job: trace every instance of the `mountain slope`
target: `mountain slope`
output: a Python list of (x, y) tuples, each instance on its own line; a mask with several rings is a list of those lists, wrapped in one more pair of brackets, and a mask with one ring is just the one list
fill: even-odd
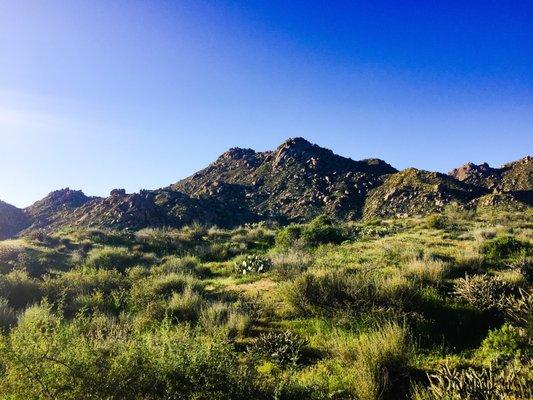
[(30, 220), (23, 210), (2, 201), (0, 201), (0, 240), (2, 240), (13, 236), (17, 234), (22, 230), (28, 227), (30, 223)]
[(302, 138), (288, 139), (274, 151), (258, 152), (248, 149), (231, 149), (208, 167), (190, 177), (171, 186), (172, 190), (178, 190), (197, 198), (213, 197), (226, 204), (245, 204), (247, 208), (263, 219), (275, 219), (283, 221), (306, 220), (323, 213), (330, 214), (340, 218), (355, 218), (361, 215), (363, 203), (368, 190), (382, 183), (381, 177), (397, 171), (388, 164), (378, 159), (358, 161), (336, 155), (332, 151), (310, 143)]
[(368, 218), (385, 217), (396, 217), (428, 214), (441, 211), (448, 204), (453, 203), (465, 205), (472, 200), (485, 194), (487, 190), (464, 183), (444, 174), (410, 168), (387, 177), (383, 184), (370, 193), (365, 205), (364, 216)]
[(501, 192), (528, 191), (533, 189), (533, 158), (528, 156), (522, 159), (504, 165), (500, 168), (492, 168), (486, 163), (479, 165), (468, 163), (449, 172), (449, 175), (460, 181), (477, 186)]

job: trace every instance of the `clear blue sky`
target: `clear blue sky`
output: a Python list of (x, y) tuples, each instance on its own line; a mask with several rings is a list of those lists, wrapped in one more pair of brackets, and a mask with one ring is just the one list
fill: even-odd
[(125, 187), (128, 191), (165, 186), (207, 165), (230, 146), (250, 147), (259, 150), (273, 149), (287, 137), (301, 136), (353, 159), (380, 157), (400, 169), (410, 166), (443, 172), (468, 161), (500, 164), (533, 153), (533, 1), (331, 1), (252, 1), (154, 1), (0, 0), (0, 199), (24, 207), (55, 189), (63, 187), (79, 188), (92, 195), (106, 195), (114, 187)]

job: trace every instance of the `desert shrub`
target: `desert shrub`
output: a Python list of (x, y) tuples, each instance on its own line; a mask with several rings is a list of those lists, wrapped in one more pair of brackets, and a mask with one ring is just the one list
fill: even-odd
[(34, 307), (26, 311), (19, 323), (0, 343), (0, 362), (3, 372), (0, 378), (0, 392), (7, 398), (34, 399), (152, 399), (184, 400), (189, 399), (204, 399), (223, 400), (261, 397), (254, 378), (255, 371), (246, 363), (240, 361), (237, 355), (224, 340), (205, 336), (187, 327), (164, 325), (156, 329), (142, 333), (135, 332), (127, 322), (119, 322), (106, 316), (79, 317), (71, 322), (66, 322), (51, 312), (49, 308)]
[(188, 288), (196, 292), (202, 291), (203, 285), (194, 275), (179, 273), (172, 273), (167, 275), (158, 275), (145, 277), (137, 281), (133, 282), (129, 295), (128, 302), (132, 309), (138, 311), (142, 310), (150, 304), (163, 300), (167, 300), (176, 293), (181, 294)]
[(395, 309), (399, 311), (415, 298), (417, 292), (413, 285), (406, 279), (401, 277), (379, 278), (362, 273), (356, 273), (339, 270), (332, 271), (306, 272), (299, 276), (293, 281), (286, 285), (284, 292), (286, 301), (299, 315), (325, 315), (339, 313), (355, 316), (362, 313), (370, 313), (387, 309)]
[(194, 323), (198, 320), (201, 311), (205, 304), (205, 300), (196, 292), (191, 287), (187, 287), (180, 293), (174, 292), (167, 303), (166, 311), (170, 318), (175, 321), (186, 321)]
[(279, 230), (276, 235), (275, 240), (276, 246), (283, 248), (287, 248), (292, 246), (300, 239), (302, 232), (302, 225), (289, 225)]
[(128, 288), (128, 284), (123, 276), (117, 270), (111, 270), (99, 269), (92, 267), (84, 267), (71, 270), (62, 274), (57, 277), (45, 276), (42, 282), (43, 293), (52, 304), (60, 304), (67, 315), (72, 315), (81, 309), (108, 311), (117, 311), (121, 304), (117, 296)]
[(262, 333), (256, 340), (251, 349), (253, 353), (284, 366), (291, 365), (295, 365), (299, 362), (303, 351), (308, 342), (289, 330), (281, 332), (272, 332)]
[(413, 279), (417, 282), (423, 284), (440, 285), (443, 281), (447, 274), (450, 266), (445, 262), (439, 259), (423, 258), (413, 258), (407, 262), (404, 268), (405, 273), (409, 278)]
[(504, 357), (511, 358), (518, 355), (522, 351), (527, 350), (527, 341), (519, 328), (516, 328), (508, 324), (504, 324), (501, 328), (490, 330), (486, 338), (483, 341), (479, 353), (485, 358), (493, 359), (499, 357)]
[(211, 332), (220, 329), (224, 330), (228, 338), (232, 339), (239, 335), (243, 335), (247, 331), (250, 326), (250, 319), (242, 310), (238, 310), (235, 306), (221, 302), (215, 302), (203, 308), (200, 313), (199, 323), (206, 332)]
[(239, 263), (235, 263), (235, 270), (237, 274), (242, 275), (257, 273), (264, 273), (269, 271), (272, 267), (272, 263), (270, 259), (256, 255), (247, 255), (243, 261)]
[(515, 399), (525, 400), (533, 397), (533, 379), (531, 375), (533, 364), (531, 360), (524, 363), (520, 359), (516, 359), (503, 365), (492, 366), (485, 368), (468, 367), (464, 368), (453, 368), (445, 364), (441, 369), (434, 373), (429, 375), (430, 384), (427, 389), (418, 389), (413, 397), (417, 400), (475, 400), (479, 399), (486, 400)]
[(486, 241), (481, 245), (480, 250), (489, 260), (497, 262), (500, 261), (515, 258), (523, 254), (527, 254), (531, 252), (532, 246), (530, 243), (522, 241), (511, 236), (501, 236)]
[(26, 271), (18, 270), (14, 270), (6, 275), (0, 275), (0, 297), (7, 299), (10, 306), (16, 309), (20, 309), (41, 299), (42, 295), (42, 290), (38, 280), (29, 276)]
[(414, 350), (407, 331), (404, 327), (391, 323), (386, 323), (376, 331), (362, 334), (347, 347), (337, 351), (344, 352), (344, 359), (351, 359), (353, 386), (357, 399), (364, 400), (391, 399), (401, 398), (408, 388), (409, 366)]
[(429, 228), (434, 229), (445, 229), (447, 225), (447, 220), (445, 216), (441, 214), (432, 214), (426, 218), (426, 224)]
[(101, 248), (95, 248), (90, 251), (87, 258), (87, 264), (91, 265), (97, 268), (110, 269), (115, 269), (122, 272), (138, 263), (140, 260), (138, 255), (123, 247), (105, 247)]
[(176, 256), (169, 256), (164, 258), (162, 263), (152, 268), (152, 272), (155, 274), (183, 273), (197, 275), (201, 277), (206, 277), (210, 275), (210, 270), (207, 268), (202, 266), (198, 257), (192, 256), (174, 257)]
[(519, 288), (517, 295), (508, 297), (504, 308), (505, 313), (512, 323), (528, 329), (531, 335), (533, 332), (533, 291)]
[(506, 303), (506, 298), (512, 294), (514, 290), (512, 286), (498, 277), (487, 275), (467, 276), (456, 280), (454, 290), (455, 295), (469, 304), (483, 311), (499, 311), (504, 310)]
[(3, 298), (0, 298), (0, 330), (7, 330), (16, 323), (17, 319), (17, 315), (15, 311), (9, 304), (7, 300)]
[(311, 254), (300, 251), (293, 251), (291, 252), (286, 252), (274, 254), (272, 258), (273, 267), (273, 271), (277, 280), (286, 281), (293, 279), (308, 269), (312, 262)]
[(325, 217), (319, 216), (303, 227), (301, 237), (304, 243), (309, 246), (316, 246), (320, 244), (331, 243), (341, 243), (345, 238), (341, 229), (333, 225), (331, 221)]

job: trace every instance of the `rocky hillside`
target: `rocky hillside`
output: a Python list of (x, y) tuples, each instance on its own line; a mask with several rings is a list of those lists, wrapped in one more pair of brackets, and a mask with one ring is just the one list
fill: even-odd
[(383, 184), (370, 193), (365, 203), (364, 216), (368, 218), (385, 217), (403, 217), (413, 215), (422, 215), (441, 211), (448, 204), (453, 203), (465, 206), (472, 200), (485, 194), (487, 189), (467, 184), (440, 173), (420, 170), (410, 168), (387, 177)]
[(427, 214), (440, 211), (448, 204), (453, 203), (466, 207), (510, 205), (524, 207), (532, 205), (532, 158), (528, 157), (499, 168), (492, 168), (486, 164), (478, 165), (470, 163), (454, 170), (447, 175), (410, 168), (399, 172), (381, 159), (370, 159), (357, 161), (337, 155), (302, 138), (295, 138), (286, 141), (273, 151), (257, 152), (250, 149), (232, 148), (204, 169), (189, 177), (165, 188), (128, 194), (122, 189), (114, 189), (107, 198), (87, 197), (83, 192), (67, 188), (53, 192), (23, 211), (0, 201), (0, 237), (7, 237), (39, 229), (54, 229), (67, 226), (98, 227), (135, 230), (145, 227), (177, 227), (197, 221), (201, 223), (226, 227), (267, 220), (283, 223), (308, 220), (323, 213), (344, 220), (361, 218), (392, 217)]
[(492, 168), (486, 163), (479, 165), (468, 163), (449, 172), (449, 175), (460, 181), (473, 185), (486, 188), (496, 192), (505, 192), (528, 191), (533, 190), (533, 158), (529, 156), (524, 158), (504, 165), (500, 168)]
[(15, 235), (22, 230), (28, 227), (30, 223), (30, 220), (23, 210), (2, 201), (0, 201), (0, 240), (8, 238)]
[(187, 194), (194, 198), (214, 198), (231, 207), (242, 204), (261, 219), (292, 220), (306, 220), (322, 213), (327, 213), (343, 219), (360, 217), (365, 198), (369, 190), (381, 184), (383, 176), (397, 171), (384, 161), (376, 159), (356, 161), (336, 155), (331, 151), (312, 144), (302, 138), (289, 139), (273, 151), (258, 152), (248, 149), (231, 149), (205, 169), (171, 186), (171, 190), (177, 190)]

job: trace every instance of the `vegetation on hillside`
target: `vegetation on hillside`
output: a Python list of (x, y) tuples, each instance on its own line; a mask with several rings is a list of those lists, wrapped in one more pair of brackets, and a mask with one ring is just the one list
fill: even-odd
[(360, 400), (397, 399), (530, 399), (533, 395), (533, 286), (533, 217), (530, 210), (510, 212), (493, 208), (476, 212), (447, 207), (439, 216), (341, 223), (325, 217), (283, 227), (262, 223), (229, 230), (192, 224), (179, 229), (144, 229), (135, 232), (85, 228), (66, 228), (52, 233), (37, 231), (16, 239), (0, 241), (0, 399), (356, 399)]

